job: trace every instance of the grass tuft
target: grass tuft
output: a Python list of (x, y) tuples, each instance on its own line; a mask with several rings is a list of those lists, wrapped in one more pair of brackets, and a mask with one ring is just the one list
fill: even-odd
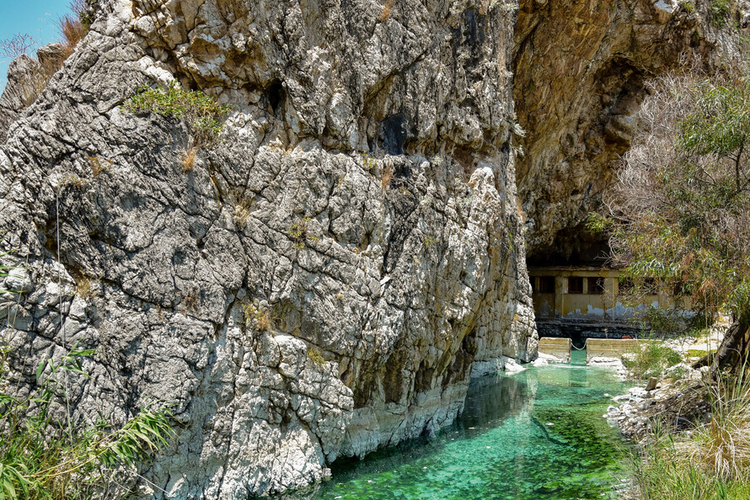
[(70, 56), (74, 51), (79, 42), (85, 37), (88, 32), (88, 27), (83, 25), (77, 15), (65, 15), (58, 20), (58, 30), (62, 36), (61, 43), (65, 50), (63, 60)]
[(392, 180), (394, 171), (392, 163), (387, 163), (384, 168), (382, 177), (381, 182), (381, 186), (384, 191), (388, 188)]
[(195, 164), (195, 160), (198, 149), (197, 147), (193, 147), (186, 150), (184, 154), (183, 158), (181, 162), (183, 168), (183, 172), (187, 173), (188, 172), (192, 171)]
[(634, 457), (631, 466), (637, 492), (640, 498), (666, 500), (690, 500), (716, 499), (737, 500), (750, 498), (750, 381), (745, 369), (738, 377), (725, 375), (709, 387), (710, 412), (705, 423), (698, 424), (691, 432), (676, 436), (664, 433), (657, 426), (650, 444), (642, 449), (639, 457)]
[(637, 350), (631, 358), (623, 357), (623, 365), (631, 372), (634, 377), (642, 379), (646, 379), (650, 377), (661, 377), (667, 369), (683, 361), (683, 355), (658, 341), (641, 342)]
[(383, 8), (379, 17), (379, 22), (383, 22), (390, 18), (392, 16), (393, 10), (393, 0), (387, 0), (386, 3)]

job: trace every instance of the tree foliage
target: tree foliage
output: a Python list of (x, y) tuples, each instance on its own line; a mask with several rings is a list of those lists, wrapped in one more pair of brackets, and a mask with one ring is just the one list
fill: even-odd
[(731, 313), (738, 322), (743, 337), (750, 321), (750, 146), (750, 83), (744, 78), (707, 79), (686, 75), (671, 75), (652, 83), (652, 94), (645, 100), (640, 115), (642, 132), (634, 139), (632, 148), (624, 157), (623, 167), (613, 196), (608, 202), (612, 232), (610, 243), (615, 261), (626, 266), (630, 276), (656, 279), (689, 299), (688, 308), (711, 316), (721, 311)]

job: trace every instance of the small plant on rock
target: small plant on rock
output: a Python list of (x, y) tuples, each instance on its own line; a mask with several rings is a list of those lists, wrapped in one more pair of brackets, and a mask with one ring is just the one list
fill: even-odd
[(93, 278), (88, 277), (84, 276), (77, 282), (76, 291), (77, 295), (82, 298), (86, 299), (90, 299), (96, 296), (98, 289), (99, 285), (99, 281)]
[(371, 171), (377, 167), (377, 162), (374, 157), (367, 153), (361, 155), (362, 163), (363, 161), (363, 166), (369, 171)]
[(242, 231), (245, 227), (252, 211), (253, 199), (246, 195), (243, 191), (238, 189), (239, 190), (233, 190), (230, 197), (230, 201), (234, 208), (233, 215), (233, 219), (238, 230)]
[(113, 165), (113, 161), (106, 159), (101, 159), (97, 157), (88, 157), (89, 162), (92, 173), (94, 177), (98, 177), (98, 175), (107, 170)]
[(169, 87), (152, 88), (148, 87), (141, 87), (136, 94), (125, 103), (124, 108), (136, 114), (152, 112), (165, 116), (183, 119), (187, 125), (193, 138), (193, 147), (213, 146), (217, 142), (224, 125), (224, 119), (231, 108), (219, 104), (211, 97), (200, 91), (186, 91), (174, 81)]
[(293, 239), (293, 246), (298, 249), (304, 249), (307, 241), (318, 241), (319, 239), (317, 236), (310, 234), (308, 224), (313, 220), (309, 217), (305, 217), (294, 223), (290, 227), (288, 234)]
[(320, 367), (324, 367), (326, 363), (321, 350), (319, 348), (314, 346), (310, 346), (307, 350), (308, 358), (316, 365)]
[(381, 186), (383, 190), (387, 190), (393, 178), (393, 165), (389, 163), (385, 166), (381, 180)]
[(196, 313), (200, 312), (200, 298), (199, 293), (195, 290), (191, 290), (183, 296), (180, 303), (185, 313)]
[(245, 317), (246, 324), (249, 328), (254, 326), (257, 331), (271, 331), (271, 321), (269, 313), (266, 309), (260, 307), (260, 305), (256, 302), (244, 304), (242, 307)]
[(193, 147), (186, 150), (182, 160), (183, 172), (187, 173), (188, 172), (192, 171), (195, 163), (195, 160), (198, 149), (197, 147)]

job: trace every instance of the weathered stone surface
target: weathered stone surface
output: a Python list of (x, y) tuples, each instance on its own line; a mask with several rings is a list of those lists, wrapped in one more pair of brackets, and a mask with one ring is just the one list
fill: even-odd
[(5, 141), (9, 128), (20, 117), (23, 110), (33, 104), (39, 95), (45, 88), (49, 79), (62, 64), (67, 54), (66, 49), (58, 43), (51, 43), (37, 49), (36, 60), (23, 54), (10, 64), (7, 77), (8, 82), (0, 98), (0, 143)]
[[(59, 358), (74, 345), (97, 350), (83, 365), (91, 378), (76, 379), (68, 389), (76, 415), (91, 420), (101, 413), (121, 422), (152, 400), (172, 403), (179, 426), (174, 444), (143, 473), (156, 486), (140, 485), (140, 495), (150, 498), (237, 498), (298, 487), (323, 478), (330, 462), (340, 455), (359, 455), (448, 424), (462, 407), (473, 363), (509, 358), (530, 361), (537, 351), (510, 141), (514, 123), (509, 71), (515, 6), (493, 2), (457, 1), (344, 2), (100, 0), (102, 10), (90, 33), (34, 104), (14, 123), (0, 152), (0, 230), (6, 263), (24, 265), (0, 285), (24, 291), (18, 300), (8, 295), (3, 335), (12, 348), (9, 377), (24, 387), (34, 383), (34, 369), (45, 357)], [(186, 123), (154, 114), (134, 115), (120, 107), (142, 85), (166, 84), (175, 79), (187, 88), (200, 88), (233, 107), (217, 146), (199, 151), (189, 169), (182, 164), (191, 140)]]
[(517, 166), (519, 197), (528, 218), (527, 243), (530, 257), (540, 261), (554, 257), (587, 259), (597, 255), (586, 255), (585, 247), (594, 244), (596, 239), (586, 235), (582, 223), (587, 213), (595, 208), (602, 191), (613, 181), (619, 156), (627, 150), (637, 121), (636, 115), (646, 91), (644, 80), (694, 62), (709, 70), (736, 59), (739, 34), (734, 27), (734, 19), (720, 20), (710, 14), (710, 1), (693, 2), (638, 0), (540, 2), (536, 0), (521, 0), (514, 49), (514, 94), (519, 123), (528, 133), (518, 141), (524, 152)]
[(11, 63), (8, 70), (6, 86), (0, 98), (0, 143), (5, 141), (7, 131), (11, 124), (17, 120), (22, 110), (34, 101), (38, 92), (36, 77), (41, 68), (39, 62), (23, 54)]

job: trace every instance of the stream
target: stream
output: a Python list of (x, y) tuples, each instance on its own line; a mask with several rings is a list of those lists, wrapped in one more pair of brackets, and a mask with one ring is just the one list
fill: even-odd
[[(577, 364), (574, 356), (573, 364), (530, 367), (519, 373), (509, 375), (501, 374), (472, 381), (463, 414), (454, 425), (443, 430), (435, 438), (414, 440), (396, 447), (371, 454), (364, 460), (337, 461), (333, 467), (333, 478), (312, 492), (291, 498), (323, 500), (431, 500), (616, 499), (615, 488), (623, 476), (621, 462), (629, 452), (616, 432), (603, 417), (611, 397), (625, 392), (629, 386), (618, 378), (613, 370)], [(585, 353), (575, 352), (580, 361)]]

